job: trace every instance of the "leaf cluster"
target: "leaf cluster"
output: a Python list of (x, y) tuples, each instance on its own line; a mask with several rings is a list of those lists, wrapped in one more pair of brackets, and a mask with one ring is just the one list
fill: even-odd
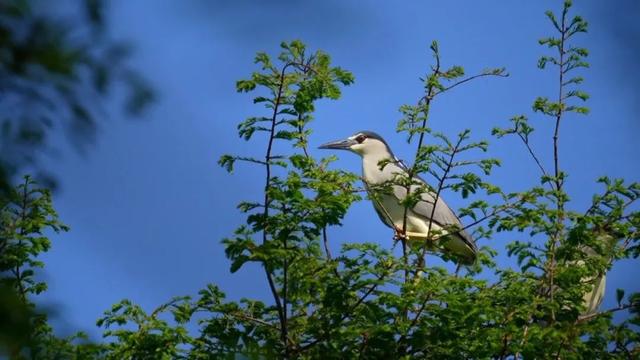
[[(397, 256), (392, 241), (384, 245), (347, 238), (338, 254), (332, 254), (329, 245), (332, 226), (340, 225), (350, 205), (359, 199), (356, 175), (329, 168), (332, 158), (315, 160), (307, 150), (312, 110), (317, 99), (338, 97), (340, 85), (354, 81), (348, 72), (331, 67), (324, 53), (308, 54), (301, 42), (284, 43), (277, 63), (261, 52), (255, 59), (261, 69), (238, 83), (238, 91), (258, 93), (253, 102), (263, 105), (266, 113), (246, 120), (237, 127), (240, 136), (253, 142), (255, 134), (265, 134), (268, 145), (263, 157), (244, 154), (222, 156), (219, 163), (230, 171), (238, 160), (265, 169), (264, 199), (245, 201), (237, 206), (247, 217), (246, 224), (237, 229), (233, 237), (223, 240), (232, 272), (241, 271), (248, 261), (263, 267), (273, 300), (267, 302), (245, 299), (238, 302), (227, 301), (220, 290), (211, 285), (197, 301), (180, 300), (180, 306), (162, 308), (177, 316), (173, 323), (159, 322), (146, 315), (137, 329), (158, 328), (174, 355), (192, 358), (220, 357), (343, 358), (632, 358), (638, 354), (638, 295), (617, 291), (618, 308), (603, 310), (593, 305), (608, 271), (620, 259), (638, 257), (638, 184), (602, 177), (603, 190), (585, 211), (574, 210), (563, 186), (566, 176), (555, 157), (553, 171), (547, 171), (545, 160), (534, 153), (534, 128), (525, 115), (513, 116), (510, 128), (493, 130), (498, 138), (516, 134), (541, 170), (540, 183), (511, 194), (488, 182), (491, 172), (501, 162), (488, 156), (488, 141), (474, 140), (466, 129), (452, 139), (429, 128), (429, 112), (437, 96), (480, 76), (506, 76), (501, 68), (466, 77), (460, 65), (442, 70), (437, 42), (431, 45), (435, 63), (424, 80), (425, 92), (415, 105), (402, 105), (398, 128), (417, 149), (410, 166), (396, 158), (379, 162), (380, 169), (393, 163), (407, 170), (387, 183), (367, 186), (373, 202), (400, 186), (408, 194), (401, 204), (410, 209), (422, 200), (436, 204), (444, 193), (458, 193), (469, 204), (457, 212), (469, 224), (463, 229), (447, 227), (446, 232), (470, 230), (477, 241), (489, 241), (497, 231), (508, 238), (507, 253), (518, 264), (514, 269), (496, 264), (498, 251), (492, 242), (478, 248), (477, 262), (452, 272), (439, 266), (426, 266), (425, 255), (432, 253), (456, 262), (456, 256), (446, 252), (444, 231), (433, 229), (427, 242), (410, 242), (401, 238), (403, 255)], [(587, 51), (570, 49), (568, 40), (587, 29), (580, 16), (568, 21), (570, 2), (565, 2), (559, 21), (552, 12), (547, 15), (560, 35), (541, 42), (560, 53), (540, 62), (558, 64), (560, 100), (536, 100), (534, 110), (559, 121), (569, 112), (586, 112), (566, 104), (571, 97), (587, 100), (579, 90), (565, 90), (581, 82), (564, 76), (579, 66)], [(134, 317), (112, 319), (125, 319), (120, 324), (127, 337), (125, 343), (136, 346), (130, 339), (151, 335), (127, 327), (140, 321)], [(195, 336), (182, 338), (183, 320), (189, 317), (201, 326)], [(624, 310), (629, 316), (621, 321), (613, 321), (613, 313)]]
[[(0, 2), (0, 74), (2, 78), (0, 89), (3, 95), (0, 105), (3, 114), (0, 118), (0, 140), (3, 144), (3, 151), (0, 155), (0, 192), (8, 191), (13, 180), (27, 166), (38, 166), (39, 150), (49, 149), (51, 134), (58, 132), (70, 136), (71, 143), (81, 149), (93, 140), (98, 123), (105, 116), (100, 112), (99, 99), (107, 96), (115, 86), (122, 85), (126, 95), (123, 106), (128, 113), (134, 115), (138, 114), (155, 98), (146, 80), (139, 74), (131, 69), (127, 63), (131, 51), (127, 44), (109, 39), (106, 33), (104, 17), (104, 0), (81, 0), (73, 2), (80, 16), (74, 21), (52, 14), (45, 4), (37, 1), (9, 0)], [(54, 182), (50, 175), (43, 172), (37, 176)]]
[[(249, 299), (230, 301), (216, 285), (209, 285), (195, 297), (177, 297), (149, 312), (126, 299), (111, 307), (97, 323), (105, 329), (106, 344), (94, 345), (53, 337), (44, 317), (39, 318), (37, 347), (83, 358), (131, 359), (290, 358), (414, 358), (459, 359), (581, 358), (630, 359), (639, 355), (640, 294), (616, 290), (617, 308), (599, 310), (607, 272), (621, 259), (636, 259), (640, 253), (640, 212), (636, 209), (640, 191), (639, 183), (601, 177), (603, 189), (586, 209), (576, 209), (563, 185), (567, 175), (560, 168), (559, 127), (568, 112), (586, 113), (567, 102), (574, 97), (586, 101), (586, 96), (573, 87), (581, 82), (565, 74), (583, 66), (586, 50), (571, 47), (573, 36), (586, 31), (587, 25), (581, 17), (569, 17), (571, 1), (565, 1), (559, 15), (546, 13), (557, 34), (540, 42), (558, 53), (541, 59), (541, 69), (553, 64), (558, 75), (558, 101), (535, 99), (534, 111), (554, 120), (553, 159), (540, 158), (533, 149), (536, 142), (533, 124), (524, 114), (511, 118), (511, 127), (494, 129), (497, 138), (516, 135), (540, 169), (540, 181), (517, 192), (507, 193), (488, 180), (499, 161), (487, 156), (488, 141), (473, 140), (468, 129), (451, 138), (430, 128), (429, 112), (438, 96), (481, 76), (506, 76), (503, 69), (488, 70), (467, 78), (461, 66), (443, 69), (437, 42), (431, 45), (435, 63), (424, 80), (424, 93), (415, 105), (403, 105), (397, 128), (417, 150), (409, 166), (397, 158), (379, 162), (380, 169), (394, 164), (406, 170), (385, 184), (367, 187), (372, 202), (400, 188), (407, 194), (401, 205), (409, 210), (422, 201), (436, 207), (444, 193), (458, 194), (467, 205), (457, 212), (467, 224), (464, 228), (430, 229), (426, 241), (411, 242), (405, 237), (379, 244), (363, 239), (339, 239), (342, 249), (333, 255), (330, 244), (335, 241), (334, 228), (342, 223), (350, 206), (361, 198), (356, 174), (330, 168), (333, 157), (316, 160), (308, 150), (313, 110), (319, 100), (339, 98), (342, 86), (353, 83), (352, 74), (332, 64), (328, 54), (309, 51), (299, 40), (282, 44), (278, 57), (259, 52), (255, 60), (259, 69), (237, 84), (238, 92), (251, 92), (260, 111), (238, 125), (238, 135), (246, 140), (266, 145), (262, 154), (224, 154), (218, 162), (231, 173), (238, 162), (264, 171), (264, 194), (260, 199), (249, 199), (237, 205), (247, 221), (223, 242), (232, 272), (242, 271), (250, 262), (262, 268), (271, 297), (268, 301)], [(29, 178), (3, 207), (3, 247), (15, 249), (0, 257), (5, 281), (25, 304), (25, 294), (35, 295), (40, 289), (26, 270), (40, 266), (34, 257), (49, 247), (48, 239), (38, 236), (42, 229), (64, 230), (54, 214), (47, 192), (32, 189)], [(454, 270), (425, 263), (430, 253), (460, 263), (455, 254), (447, 252), (445, 233), (469, 230), (478, 243), (477, 260)], [(517, 265), (511, 267), (495, 262), (501, 244), (491, 241), (496, 232), (506, 239), (506, 253)], [(626, 314), (622, 320), (613, 320), (616, 312)], [(17, 355), (37, 350), (18, 348)], [(401, 242), (402, 254), (394, 249)], [(17, 263), (19, 275), (12, 273)]]
[(47, 285), (36, 272), (45, 265), (38, 257), (50, 249), (51, 242), (47, 234), (67, 231), (68, 227), (60, 222), (52, 204), (50, 191), (37, 186), (33, 179), (27, 176), (19, 185), (7, 192), (6, 197), (0, 198), (0, 324), (0, 355), (8, 355), (12, 359), (45, 359), (72, 358), (89, 359), (98, 354), (100, 346), (87, 343), (85, 334), (78, 333), (66, 338), (56, 337), (47, 321), (47, 313), (50, 309), (36, 307), (33, 298), (47, 289)]

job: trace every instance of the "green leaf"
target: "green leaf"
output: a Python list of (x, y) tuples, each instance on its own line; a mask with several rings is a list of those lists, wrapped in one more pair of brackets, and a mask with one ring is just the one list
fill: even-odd
[(236, 159), (232, 156), (227, 154), (223, 155), (222, 155), (218, 161), (218, 164), (222, 167), (226, 169), (229, 173), (233, 172), (233, 166)]
[(624, 296), (625, 292), (624, 289), (622, 289), (618, 288), (617, 290), (616, 288), (616, 300), (619, 307), (621, 306), (623, 298), (624, 300)]
[(236, 82), (236, 90), (239, 92), (248, 92), (253, 90), (256, 88), (256, 84), (254, 81), (250, 80), (240, 80)]

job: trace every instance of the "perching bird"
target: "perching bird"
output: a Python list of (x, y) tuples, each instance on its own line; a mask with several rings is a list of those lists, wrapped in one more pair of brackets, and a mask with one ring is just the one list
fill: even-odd
[[(596, 313), (598, 310), (603, 300), (606, 287), (606, 272), (595, 276), (589, 276), (581, 279), (582, 282), (590, 284), (591, 288), (592, 289), (583, 295), (583, 304), (586, 310), (581, 314), (584, 316)], [(600, 256), (592, 249), (587, 247), (583, 251), (590, 256)], [(579, 266), (584, 266), (584, 261), (579, 261), (575, 264)]]
[[(435, 239), (436, 245), (455, 256), (462, 264), (474, 264), (477, 253), (477, 248), (472, 238), (464, 229), (459, 219), (440, 196), (435, 203), (435, 211), (433, 211), (435, 194), (429, 191), (421, 193), (422, 200), (406, 211), (406, 228), (404, 227), (405, 221), (405, 207), (400, 203), (407, 195), (406, 188), (400, 185), (392, 185), (390, 193), (372, 194), (372, 186), (388, 184), (399, 174), (408, 175), (407, 167), (395, 157), (385, 140), (376, 133), (368, 131), (360, 131), (346, 139), (327, 143), (320, 146), (321, 149), (337, 149), (348, 150), (359, 154), (362, 158), (363, 175), (364, 183), (378, 215), (385, 224), (395, 230), (397, 235), (405, 236), (410, 240), (420, 240)], [(414, 182), (425, 182), (421, 178), (414, 176)], [(413, 184), (410, 192), (415, 192), (419, 185)]]
[[(583, 295), (583, 304), (586, 310), (580, 315), (585, 316), (593, 314), (597, 312), (603, 300), (606, 287), (606, 270), (601, 273), (582, 278), (580, 282), (589, 284), (592, 289)], [(616, 246), (617, 238), (613, 235), (614, 233), (602, 228), (594, 229), (595, 239), (604, 250), (604, 254), (610, 254)], [(592, 248), (587, 246), (583, 246), (578, 249), (583, 252), (587, 257), (609, 261), (608, 255), (604, 255), (600, 254)], [(585, 266), (585, 261), (579, 260), (571, 263), (572, 265)]]

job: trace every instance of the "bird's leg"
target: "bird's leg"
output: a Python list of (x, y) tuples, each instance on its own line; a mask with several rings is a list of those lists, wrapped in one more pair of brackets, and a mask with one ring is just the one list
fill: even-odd
[(409, 231), (405, 232), (406, 237), (415, 240), (427, 240), (430, 236), (427, 235), (427, 234), (419, 232), (414, 232)]
[(417, 260), (417, 264), (416, 268), (418, 269), (418, 272), (422, 272), (422, 271), (425, 266), (425, 260), (424, 256), (419, 256)]
[(396, 226), (394, 226), (394, 240), (398, 241), (399, 240), (406, 241), (408, 238), (406, 231)]
[(462, 267), (462, 265), (461, 264), (457, 264), (456, 270), (455, 273), (455, 277), (458, 277), (460, 271)]

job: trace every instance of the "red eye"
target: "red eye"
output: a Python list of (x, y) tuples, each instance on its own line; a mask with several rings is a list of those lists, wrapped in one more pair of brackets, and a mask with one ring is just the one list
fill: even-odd
[(361, 135), (357, 136), (355, 140), (359, 143), (362, 143), (366, 138), (366, 136), (364, 135)]

